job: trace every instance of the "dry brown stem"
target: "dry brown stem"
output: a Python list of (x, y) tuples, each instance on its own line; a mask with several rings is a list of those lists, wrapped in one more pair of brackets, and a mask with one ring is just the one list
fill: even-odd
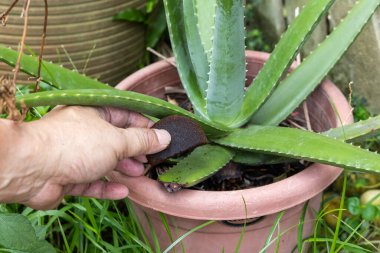
[(306, 100), (303, 104), (304, 115), (305, 117), (307, 128), (310, 131), (312, 131), (312, 129), (309, 113), (307, 102)]
[(27, 35), (28, 23), (28, 15), (30, 4), (30, 0), (26, 0), (26, 4), (24, 6), (23, 13), (24, 19), (24, 23), (23, 32), (20, 44), (19, 53), (15, 67), (14, 72), (13, 81), (13, 85), (16, 87), (17, 76), (20, 70), (20, 63), (22, 56), (23, 51), (24, 51), (26, 35)]
[(153, 54), (159, 58), (165, 61), (171, 65), (175, 67), (176, 67), (176, 64), (170, 59), (161, 54), (155, 50), (149, 47), (147, 47), (147, 51), (151, 52)]
[(44, 47), (46, 39), (47, 30), (48, 12), (48, 5), (47, 0), (44, 0), (45, 6), (44, 23), (42, 36), (40, 49), (39, 56), (39, 60), (37, 76), (36, 83), (34, 90), (34, 92), (38, 91), (39, 89), (40, 78), (42, 61)]
[(306, 130), (304, 127), (294, 121), (290, 119), (286, 120), (290, 123), (289, 124), (297, 128), (304, 130)]
[(10, 78), (6, 78), (2, 76), (1, 78), (0, 76), (0, 113), (4, 113), (8, 114), (8, 118), (13, 120), (17, 120), (21, 119), (20, 114), (16, 107), (15, 98), (16, 88), (12, 84)]
[(6, 93), (6, 96), (12, 96), (11, 100), (12, 104), (7, 104), (7, 105), (9, 116), (7, 117), (13, 120), (22, 120), (22, 117), (18, 111), (15, 103), (16, 87), (17, 77), (20, 70), (20, 64), (25, 45), (25, 41), (27, 33), (28, 25), (29, 10), (30, 4), (30, 0), (26, 0), (23, 10), (22, 15), (24, 18), (24, 23), (23, 32), (20, 44), (19, 53), (15, 67), (14, 72), (13, 80), (11, 84), (11, 86), (8, 90), (9, 94)]
[(0, 19), (3, 26), (5, 26), (7, 22), (9, 13), (10, 13), (14, 6), (17, 4), (18, 0), (14, 0), (14, 1), (8, 9), (4, 13), (0, 14)]

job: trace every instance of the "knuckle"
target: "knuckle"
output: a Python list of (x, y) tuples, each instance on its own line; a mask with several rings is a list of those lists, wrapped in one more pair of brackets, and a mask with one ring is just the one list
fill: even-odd
[(155, 146), (155, 143), (157, 143), (157, 137), (154, 131), (149, 129), (137, 129), (131, 133), (135, 135), (135, 137), (136, 143), (129, 143), (129, 146), (134, 148), (133, 156), (148, 153), (151, 148)]

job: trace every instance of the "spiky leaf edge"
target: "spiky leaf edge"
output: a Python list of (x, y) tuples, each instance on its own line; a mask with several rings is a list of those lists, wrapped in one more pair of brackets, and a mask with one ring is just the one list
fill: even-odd
[(219, 0), (217, 3), (214, 34), (211, 51), (211, 57), (209, 78), (207, 92), (206, 108), (209, 116), (212, 121), (229, 126), (236, 118), (239, 115), (243, 101), (245, 90), (244, 92), (246, 70), (245, 51), (245, 45), (244, 41), (245, 37), (244, 24), (244, 9), (241, 0)]
[[(329, 130), (321, 133), (323, 135), (327, 137), (342, 141), (351, 142), (359, 142), (363, 140), (372, 136), (376, 136), (380, 134), (380, 115), (365, 120), (335, 128)], [(251, 165), (274, 164), (296, 161), (290, 158), (275, 155), (271, 155), (249, 151), (234, 150), (235, 154), (233, 161), (240, 163)]]
[(48, 91), (29, 94), (17, 97), (17, 102), (19, 106), (22, 103), (29, 107), (41, 106), (70, 105), (103, 106), (111, 106), (147, 114), (159, 118), (171, 115), (182, 115), (190, 118), (196, 121), (204, 130), (208, 136), (221, 136), (226, 134), (231, 131), (231, 130), (214, 123), (205, 121), (204, 119), (179, 107), (157, 98), (130, 91), (125, 91), (113, 89), (78, 89), (74, 90), (68, 90), (62, 91), (58, 90), (54, 91)]
[[(42, 61), (41, 68), (41, 73), (40, 77), (42, 81), (56, 88), (61, 89), (93, 89), (97, 88), (102, 89), (112, 89), (112, 87), (93, 79), (81, 74), (74, 70), (70, 70), (63, 67), (46, 61)], [(25, 73), (32, 76), (37, 77), (38, 62), (38, 58), (34, 56), (30, 55), (23, 54), (21, 59), (20, 66), (20, 70)], [(18, 52), (4, 46), (0, 45), (0, 61), (14, 67), (17, 61), (18, 56)]]
[(251, 84), (246, 93), (244, 100), (242, 109), (240, 114), (234, 125), (240, 126), (247, 122), (255, 111), (265, 102), (275, 86), (276, 87), (284, 73), (286, 72), (304, 43), (318, 24), (320, 19), (324, 16), (335, 0), (320, 0), (318, 1), (308, 1), (298, 17), (294, 20), (287, 30), (283, 35), (270, 56), (270, 57)]
[(230, 161), (233, 157), (233, 153), (224, 147), (212, 145), (205, 145), (198, 147), (194, 150), (186, 157), (181, 160), (173, 167), (163, 174), (159, 175), (159, 181), (166, 183), (175, 183), (181, 186), (186, 187), (191, 187), (213, 175), (215, 173)]
[(183, 2), (179, 0), (164, 0), (164, 3), (168, 28), (169, 33), (173, 52), (175, 56), (176, 62), (177, 67), (182, 84), (185, 89), (190, 100), (191, 101), (196, 112), (200, 114), (203, 118), (207, 119), (206, 106), (205, 99), (203, 98), (197, 78), (195, 70), (190, 58), (190, 54), (188, 50), (186, 34), (184, 32), (185, 28), (184, 21), (184, 17)]
[(321, 81), (353, 42), (370, 18), (380, 3), (379, 0), (357, 1), (356, 6), (351, 10), (347, 16), (319, 46), (314, 52), (313, 52), (282, 82), (257, 112), (252, 116), (251, 123), (262, 125), (277, 125), (283, 121), (315, 88)]
[(380, 173), (380, 155), (362, 149), (347, 143), (324, 136), (320, 134), (292, 128), (265, 126), (251, 126), (247, 128), (236, 130), (228, 136), (213, 140), (214, 142), (224, 146), (250, 151), (255, 151), (260, 153), (283, 156), (296, 159), (300, 159), (327, 164), (360, 171)]

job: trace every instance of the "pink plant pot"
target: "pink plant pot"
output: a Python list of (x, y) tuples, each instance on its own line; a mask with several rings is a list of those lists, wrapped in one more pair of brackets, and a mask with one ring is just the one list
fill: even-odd
[[(243, 190), (231, 191), (212, 191), (182, 190), (176, 193), (168, 193), (160, 183), (147, 177), (127, 178), (114, 174), (112, 179), (127, 185), (130, 190), (129, 198), (133, 201), (137, 215), (148, 238), (153, 242), (151, 231), (153, 227), (160, 243), (161, 249), (165, 249), (175, 240), (185, 233), (208, 220), (217, 221), (191, 234), (175, 247), (176, 252), (182, 252), (182, 246), (187, 253), (214, 252), (234, 252), (242, 232), (242, 224), (247, 220), (247, 225), (241, 244), (239, 252), (260, 252), (268, 236), (272, 225), (281, 211), (286, 210), (280, 221), (279, 228), (272, 237), (274, 241), (280, 230), (280, 252), (290, 253), (297, 244), (297, 227), (305, 202), (309, 200), (303, 231), (304, 238), (312, 235), (315, 222), (315, 213), (319, 210), (322, 192), (327, 187), (340, 175), (341, 169), (336, 167), (319, 164), (314, 164), (301, 172), (278, 182), (260, 187)], [(307, 101), (312, 125), (319, 132), (341, 124), (336, 115), (338, 113), (341, 121), (345, 124), (353, 121), (350, 105), (337, 87), (329, 81), (324, 81), (309, 97)], [(125, 79), (119, 85), (119, 89), (128, 89), (158, 97), (164, 98), (164, 86), (179, 86), (180, 82), (176, 69), (168, 63), (161, 61), (144, 68)], [(270, 56), (265, 53), (247, 51), (247, 75), (249, 83)], [(160, 213), (164, 213), (169, 225), (172, 239), (168, 234), (161, 219)], [(275, 252), (275, 241), (266, 252)], [(334, 103), (335, 110), (330, 103)]]

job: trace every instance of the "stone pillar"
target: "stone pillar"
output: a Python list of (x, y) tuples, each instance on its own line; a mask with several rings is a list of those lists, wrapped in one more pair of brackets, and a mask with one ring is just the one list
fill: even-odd
[[(322, 18), (322, 19), (319, 24), (312, 33), (307, 41), (303, 47), (301, 51), (303, 57), (305, 57), (318, 46), (319, 43), (326, 37), (327, 33), (327, 23), (326, 18)], [(309, 0), (286, 0), (284, 1), (285, 5), (284, 7), (286, 11), (285, 10), (287, 24), (291, 24), (291, 23), (295, 18), (296, 9), (299, 8), (299, 11), (301, 11), (303, 7), (308, 1)]]
[(286, 27), (283, 10), (282, 0), (264, 0), (260, 1), (256, 4), (255, 13), (255, 22), (257, 22), (257, 26), (262, 30), (266, 39), (270, 44), (275, 45), (279, 39), (282, 33), (285, 31)]
[[(353, 95), (365, 98), (368, 103), (368, 107), (371, 112), (376, 114), (380, 114), (380, 29), (380, 10), (378, 9), (371, 20), (370, 20), (361, 33), (345, 54), (340, 61), (330, 73), (332, 80), (343, 90), (347, 92), (349, 83), (352, 82)], [(339, 24), (340, 20), (346, 15), (347, 11), (354, 5), (355, 1), (351, 0), (345, 1), (337, 1), (332, 8), (330, 14), (330, 27), (333, 27)]]

